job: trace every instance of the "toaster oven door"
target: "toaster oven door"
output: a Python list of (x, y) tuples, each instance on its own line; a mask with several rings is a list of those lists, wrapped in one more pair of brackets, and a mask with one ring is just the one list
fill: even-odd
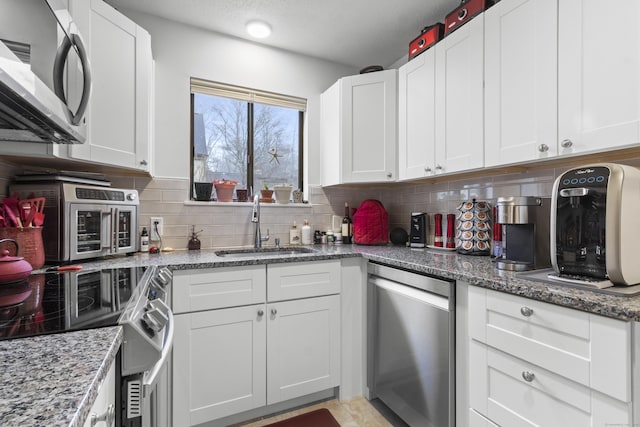
[(69, 228), (69, 260), (74, 260), (134, 252), (137, 250), (136, 232), (137, 228), (137, 206), (130, 206), (87, 204), (70, 204), (69, 219), (71, 223)]

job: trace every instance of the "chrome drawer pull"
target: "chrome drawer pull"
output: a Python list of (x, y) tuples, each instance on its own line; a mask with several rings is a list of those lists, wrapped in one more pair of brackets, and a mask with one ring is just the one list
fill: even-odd
[(523, 379), (528, 382), (532, 382), (535, 377), (534, 373), (527, 371), (523, 371), (522, 374)]
[(273, 308), (271, 309), (271, 313), (274, 317), (277, 313), (277, 309), (276, 308)]
[(524, 306), (525, 307), (521, 307), (520, 311), (522, 315), (526, 317), (530, 317), (533, 313), (533, 309), (532, 309), (528, 307)]

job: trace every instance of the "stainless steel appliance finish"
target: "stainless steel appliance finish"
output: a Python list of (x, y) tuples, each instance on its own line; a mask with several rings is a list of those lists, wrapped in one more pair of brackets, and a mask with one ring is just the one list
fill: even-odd
[(11, 194), (18, 192), (23, 199), (32, 196), (45, 198), (43, 237), (46, 260), (50, 262), (64, 262), (112, 255), (132, 253), (138, 251), (138, 209), (139, 203), (137, 190), (121, 189), (59, 181), (52, 182), (38, 182), (14, 184), (10, 186)]
[(496, 261), (496, 265), (499, 269), (515, 271), (521, 271), (544, 268), (550, 266), (549, 234), (551, 205), (550, 198), (532, 197), (499, 197), (496, 202), (497, 212), (496, 222), (501, 224), (502, 232), (503, 253)]
[(121, 398), (122, 404), (120, 426), (168, 427), (170, 418), (170, 386), (168, 368), (173, 342), (174, 324), (172, 312), (170, 308), (172, 275), (170, 270), (153, 266), (148, 268), (138, 285), (119, 321), (125, 331), (121, 352)]
[(455, 282), (417, 274), (398, 269), (371, 263), (368, 268), (368, 385), (371, 398), (378, 398), (407, 423), (413, 426), (454, 427), (455, 421)]
[(559, 276), (608, 280), (614, 285), (628, 286), (640, 284), (640, 266), (636, 253), (639, 235), (638, 214), (640, 207), (640, 170), (631, 166), (609, 163), (587, 165), (569, 170), (558, 177), (554, 184), (552, 204), (551, 255), (552, 264), (555, 271)]
[(91, 86), (90, 66), (84, 45), (70, 14), (61, 0), (3, 0), (0, 4), (0, 141), (71, 143), (81, 143), (85, 141), (84, 113), (88, 104)]

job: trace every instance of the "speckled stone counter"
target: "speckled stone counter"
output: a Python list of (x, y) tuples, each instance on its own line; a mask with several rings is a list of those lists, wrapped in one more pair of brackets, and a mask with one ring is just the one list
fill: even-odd
[(418, 249), (394, 246), (326, 245), (313, 245), (313, 252), (292, 255), (260, 254), (252, 258), (221, 257), (216, 255), (216, 250), (188, 251), (179, 251), (157, 254), (138, 254), (127, 257), (120, 257), (87, 264), (87, 267), (98, 268), (123, 266), (165, 265), (175, 270), (273, 263), (330, 259), (361, 256), (371, 261), (419, 272), (467, 282), (472, 285), (488, 288), (622, 320), (640, 321), (640, 296), (630, 297), (607, 295), (589, 290), (522, 279), (515, 273), (496, 269), (490, 257), (462, 255), (453, 252), (426, 248)]
[[(0, 426), (80, 426), (86, 418), (102, 380), (112, 363), (122, 340), (121, 328), (113, 327), (0, 342), (0, 367), (2, 371), (0, 390)], [(362, 257), (368, 260), (417, 272), (448, 278), (479, 286), (622, 320), (640, 321), (640, 296), (628, 297), (615, 296), (559, 285), (553, 285), (522, 279), (514, 273), (496, 269), (490, 258), (461, 255), (454, 252), (389, 246), (317, 245), (310, 248), (313, 252), (292, 254), (263, 253), (250, 257), (218, 256), (215, 250), (179, 251), (156, 254), (138, 254), (82, 263), (88, 269), (158, 265), (180, 270), (302, 261), (311, 261), (352, 257)]]
[(102, 382), (114, 361), (122, 340), (122, 327), (112, 327), (19, 339), (0, 341), (0, 426), (14, 427), (45, 426), (82, 426), (88, 416)]

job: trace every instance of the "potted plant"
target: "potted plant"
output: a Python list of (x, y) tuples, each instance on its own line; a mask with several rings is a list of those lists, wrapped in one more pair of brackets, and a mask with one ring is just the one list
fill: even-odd
[(260, 201), (266, 203), (272, 203), (273, 201), (272, 196), (273, 198), (273, 190), (269, 189), (268, 185), (265, 181), (263, 184), (263, 188), (261, 191), (261, 196)]
[(282, 184), (274, 186), (276, 198), (276, 202), (279, 204), (288, 204), (290, 200), (291, 192), (294, 187), (290, 184)]
[(220, 180), (214, 180), (213, 184), (216, 190), (217, 200), (220, 202), (232, 202), (233, 198), (233, 192), (238, 181), (232, 180), (228, 180), (224, 178)]

